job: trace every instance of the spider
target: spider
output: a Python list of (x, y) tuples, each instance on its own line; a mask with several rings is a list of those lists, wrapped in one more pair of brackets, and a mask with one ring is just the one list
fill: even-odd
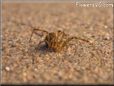
[[(49, 50), (51, 50), (55, 52), (59, 52), (63, 50), (64, 48), (65, 50), (65, 46), (67, 48), (70, 43), (70, 40), (71, 42), (74, 38), (75, 39), (81, 40), (87, 42), (91, 44), (88, 40), (83, 39), (79, 37), (73, 36), (74, 37), (70, 36), (68, 35), (70, 34), (67, 34), (64, 32), (60, 30), (58, 30), (55, 32), (49, 32), (45, 30), (41, 30), (41, 29), (30, 26), (33, 28), (34, 28), (31, 35), (29, 42), (30, 42), (32, 37), (34, 33), (37, 35), (42, 37), (43, 35), (44, 37), (43, 41), (40, 41), (38, 45), (39, 46), (41, 45), (39, 44), (45, 43), (45, 44)], [(40, 31), (42, 34), (41, 36), (39, 33)]]
[[(72, 41), (74, 39), (81, 40), (87, 42), (91, 44), (88, 40), (83, 39), (79, 37), (73, 36), (73, 37), (68, 34), (67, 34), (64, 32), (60, 30), (59, 30), (55, 32), (47, 32), (49, 31), (39, 29), (39, 28), (40, 27), (36, 28), (29, 24), (30, 27), (33, 28), (32, 34), (31, 34), (29, 42), (30, 42), (33, 35), (34, 34), (35, 34), (41, 37), (44, 37), (43, 41), (40, 41), (38, 45), (39, 46), (41, 45), (39, 44), (46, 43), (44, 44), (48, 47), (46, 48), (55, 52), (59, 52), (63, 50), (63, 48), (64, 50), (66, 46), (67, 48), (70, 43), (70, 41)], [(22, 25), (26, 25), (27, 24), (21, 23)], [(40, 31), (42, 34), (39, 34)]]

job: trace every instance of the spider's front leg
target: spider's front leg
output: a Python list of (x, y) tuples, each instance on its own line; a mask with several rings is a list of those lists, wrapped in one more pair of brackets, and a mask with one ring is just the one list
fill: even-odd
[(43, 43), (45, 43), (45, 41), (41, 41), (38, 43), (38, 47)]
[[(32, 37), (34, 33), (39, 36), (44, 36), (42, 35), (48, 34), (48, 32), (44, 30), (37, 29), (33, 29), (32, 34), (31, 34), (29, 42), (30, 42)], [(36, 32), (37, 31), (39, 32)], [(39, 33), (40, 32), (42, 33)]]

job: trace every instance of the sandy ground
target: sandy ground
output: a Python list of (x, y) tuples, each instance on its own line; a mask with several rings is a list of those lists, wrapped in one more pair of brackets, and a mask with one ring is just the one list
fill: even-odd
[[(60, 3), (52, 4), (46, 3), (28, 4), (24, 3), (24, 4), (9, 3), (9, 4), (4, 3), (2, 9), (2, 14), (3, 22), (2, 20), (3, 36), (3, 40), (2, 73), (2, 83), (16, 83), (20, 84), (24, 83), (49, 84), (60, 84), (64, 83), (71, 84), (112, 84), (113, 82), (113, 59), (112, 57), (113, 53), (112, 48), (113, 32), (112, 34), (113, 28), (113, 8), (111, 7), (104, 8), (104, 7), (99, 8), (93, 7), (78, 7), (73, 3)], [(36, 51), (37, 45), (42, 39), (42, 38), (35, 35), (32, 37), (32, 41), (30, 43), (29, 41), (31, 33), (33, 28), (29, 27), (30, 22), (33, 27), (39, 27), (44, 30), (51, 32), (59, 30), (62, 30), (66, 33), (72, 36), (75, 36), (83, 38), (93, 42), (93, 46), (88, 43), (82, 41), (74, 40), (71, 42), (73, 45), (68, 47), (68, 49), (59, 53), (53, 52), (49, 52), (44, 49), (37, 49)], [(27, 24), (28, 25), (21, 25), (14, 22), (12, 21), (23, 22)]]

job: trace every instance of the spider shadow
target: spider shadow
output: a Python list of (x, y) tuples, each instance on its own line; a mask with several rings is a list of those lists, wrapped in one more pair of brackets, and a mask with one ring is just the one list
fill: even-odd
[(41, 54), (45, 54), (50, 53), (55, 51), (50, 49), (47, 47), (49, 46), (44, 43), (41, 44), (38, 46), (37, 44), (35, 47), (35, 51), (40, 53)]

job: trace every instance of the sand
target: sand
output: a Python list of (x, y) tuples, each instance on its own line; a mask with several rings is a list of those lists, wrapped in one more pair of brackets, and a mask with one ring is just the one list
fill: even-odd
[[(2, 83), (17, 84), (112, 84), (114, 79), (113, 76), (113, 41), (112, 43), (113, 37), (113, 8), (111, 7), (78, 7), (73, 3), (19, 3), (4, 3), (2, 7), (2, 31), (3, 37), (2, 42), (3, 46), (2, 59)], [(83, 38), (92, 42), (93, 46), (88, 43), (81, 41), (77, 40), (73, 40), (71, 41), (72, 45), (68, 47), (65, 51), (61, 51), (60, 53), (54, 52), (48, 52), (45, 48), (37, 49), (38, 45), (38, 43), (43, 39), (37, 35), (33, 35), (32, 40), (33, 41), (29, 42), (30, 36), (32, 32), (33, 28), (29, 26), (30, 24), (35, 27), (40, 27), (40, 29), (45, 30), (49, 32), (53, 32), (58, 30), (62, 30), (63, 31), (71, 36), (75, 36)], [(28, 25), (23, 25), (15, 23), (14, 21), (21, 23), (23, 22), (24, 23)]]

